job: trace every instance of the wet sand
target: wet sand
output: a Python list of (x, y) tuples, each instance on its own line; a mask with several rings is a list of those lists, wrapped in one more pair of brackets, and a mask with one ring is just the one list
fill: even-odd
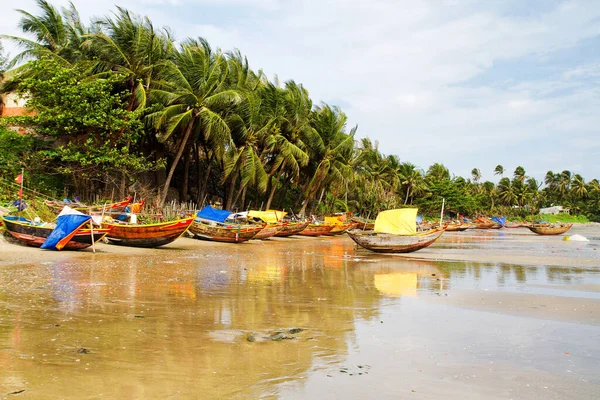
[(447, 233), (432, 247), (406, 255), (379, 255), (357, 248), (348, 237), (274, 239), (233, 245), (182, 238), (162, 249), (149, 250), (99, 244), (95, 252), (49, 252), (0, 241), (0, 398), (111, 398), (296, 399), (381, 398), (597, 399), (600, 395), (600, 245), (600, 227), (579, 225), (571, 230), (592, 239), (589, 243), (564, 242), (561, 237), (539, 237), (524, 229)]

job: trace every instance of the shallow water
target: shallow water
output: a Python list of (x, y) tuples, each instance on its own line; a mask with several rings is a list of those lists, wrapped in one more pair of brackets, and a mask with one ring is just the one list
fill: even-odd
[[(509, 228), (498, 230), (469, 230), (458, 233), (446, 233), (436, 245), (437, 248), (447, 249), (451, 251), (459, 251), (467, 249), (478, 249), (499, 252), (511, 252), (525, 255), (546, 255), (565, 256), (573, 258), (588, 258), (600, 260), (600, 229), (595, 226), (578, 226), (570, 229), (566, 235), (548, 236), (535, 235), (525, 228)], [(575, 242), (565, 241), (564, 238), (576, 234), (580, 234), (587, 238), (590, 242)]]
[[(0, 266), (0, 398), (121, 398), (125, 399), (202, 398), (336, 399), (341, 398), (563, 398), (594, 399), (600, 397), (600, 268), (544, 265), (542, 256), (596, 259), (600, 236), (594, 229), (581, 228), (592, 241), (586, 244), (563, 242), (561, 237), (540, 237), (521, 232), (468, 232), (446, 235), (429, 250), (434, 253), (481, 251), (512, 255), (523, 252), (540, 256), (540, 265), (529, 264), (420, 260), (391, 255), (378, 255), (357, 249), (348, 237), (279, 239), (238, 245), (200, 242), (185, 238), (164, 249), (111, 255), (112, 246), (100, 246), (98, 254), (75, 254), (67, 259)], [(280, 331), (287, 337), (279, 342), (269, 339)], [(305, 330), (290, 334), (292, 328)]]

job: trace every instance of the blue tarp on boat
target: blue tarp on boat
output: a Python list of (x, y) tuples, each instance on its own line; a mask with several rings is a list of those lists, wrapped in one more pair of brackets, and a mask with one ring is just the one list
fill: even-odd
[(58, 217), (56, 226), (41, 246), (42, 249), (61, 250), (71, 239), (80, 228), (89, 221), (91, 220), (91, 216), (72, 209), (66, 205)]
[(204, 219), (218, 222), (223, 223), (233, 212), (226, 210), (219, 210), (214, 208), (210, 206), (206, 206), (197, 213), (197, 217)]
[(416, 219), (416, 223), (419, 225), (421, 225), (423, 222), (423, 216), (421, 215), (417, 215)]
[(492, 217), (491, 220), (498, 223), (503, 226), (505, 225), (506, 221), (506, 216), (502, 216), (504, 217)]

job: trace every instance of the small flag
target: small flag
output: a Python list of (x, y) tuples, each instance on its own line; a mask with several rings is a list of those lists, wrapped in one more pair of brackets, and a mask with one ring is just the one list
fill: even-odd
[(19, 176), (18, 174), (16, 178), (15, 176), (15, 182), (20, 184), (21, 183), (23, 182), (23, 174), (19, 174)]

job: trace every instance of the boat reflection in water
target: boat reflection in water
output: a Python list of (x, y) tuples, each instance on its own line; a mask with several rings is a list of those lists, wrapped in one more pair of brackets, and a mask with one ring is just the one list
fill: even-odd
[[(18, 280), (11, 288), (10, 304), (0, 312), (4, 339), (16, 328), (16, 316), (21, 314), (20, 335), (27, 338), (18, 349), (2, 338), (0, 346), (24, 357), (9, 357), (0, 371), (0, 386), (11, 387), (9, 382), (30, 382), (28, 391), (53, 396), (65, 395), (140, 398), (178, 396), (193, 399), (199, 387), (212, 389), (201, 398), (257, 398), (266, 393), (276, 393), (279, 386), (287, 382), (296, 383), (305, 375), (315, 371), (316, 360), (329, 364), (343, 359), (347, 354), (357, 320), (377, 318), (382, 297), (376, 285), (376, 273), (371, 264), (358, 262), (348, 257), (354, 247), (349, 240), (327, 246), (328, 237), (308, 252), (303, 244), (275, 243), (293, 251), (282, 252), (259, 244), (244, 247), (229, 246), (218, 252), (151, 251), (152, 257), (116, 257), (106, 254), (94, 261), (57, 263), (29, 267), (34, 278)], [(2, 271), (2, 280), (11, 282), (26, 275), (22, 268)], [(283, 340), (270, 340), (278, 331), (288, 336)], [(301, 328), (301, 332), (289, 333), (294, 328)], [(38, 379), (41, 374), (52, 379)], [(249, 341), (251, 334), (257, 341)]]

